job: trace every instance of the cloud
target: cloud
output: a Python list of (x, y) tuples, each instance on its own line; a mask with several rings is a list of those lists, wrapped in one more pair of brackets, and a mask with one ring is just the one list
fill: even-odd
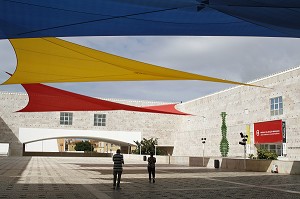
[[(288, 38), (266, 38), (244, 37), (79, 37), (63, 38), (69, 41), (110, 53), (141, 61), (166, 67), (210, 76), (245, 82), (259, 78), (273, 73), (282, 71), (300, 65), (300, 39)], [(146, 100), (169, 101), (177, 102), (190, 100), (227, 88), (233, 85), (195, 81), (158, 81), (152, 82), (146, 81), (144, 82), (110, 82), (88, 83), (76, 83), (50, 84), (56, 87), (91, 96), (109, 98), (139, 99)], [(14, 53), (8, 42), (0, 41), (0, 50), (1, 69), (13, 72), (16, 63)], [(7, 90), (14, 91), (14, 86), (7, 87), (1, 86), (0, 90)], [(1, 81), (4, 77), (0, 75)]]

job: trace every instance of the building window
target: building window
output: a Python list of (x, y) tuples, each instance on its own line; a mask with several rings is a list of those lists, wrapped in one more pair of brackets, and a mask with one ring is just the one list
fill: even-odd
[(106, 126), (106, 114), (94, 114), (94, 126)]
[(73, 113), (65, 112), (61, 112), (60, 115), (60, 124), (63, 125), (72, 125), (73, 115)]
[(261, 144), (259, 148), (262, 149), (264, 149), (271, 152), (275, 153), (279, 156), (283, 156), (282, 144)]
[(280, 115), (284, 114), (283, 113), (283, 105), (282, 96), (274, 98), (272, 98), (270, 100), (270, 110), (271, 116)]

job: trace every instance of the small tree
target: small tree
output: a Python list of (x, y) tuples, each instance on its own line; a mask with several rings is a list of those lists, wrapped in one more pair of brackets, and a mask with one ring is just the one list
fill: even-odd
[[(158, 142), (158, 138), (152, 138), (148, 139), (144, 138), (143, 139), (141, 142), (135, 141), (135, 143), (136, 143), (138, 147), (137, 148), (133, 153), (138, 154), (140, 153), (140, 147), (141, 149), (141, 153), (144, 154), (150, 154), (151, 150), (153, 153), (155, 150), (155, 144), (156, 146)], [(161, 153), (161, 152), (158, 148), (156, 151), (157, 156), (158, 155), (162, 154)]]
[(136, 143), (137, 147), (134, 151), (131, 152), (134, 154), (139, 154), (140, 152), (141, 147), (142, 147), (140, 142), (138, 141), (133, 141)]
[(94, 147), (92, 145), (89, 141), (83, 141), (76, 143), (75, 150), (78, 151), (94, 151)]

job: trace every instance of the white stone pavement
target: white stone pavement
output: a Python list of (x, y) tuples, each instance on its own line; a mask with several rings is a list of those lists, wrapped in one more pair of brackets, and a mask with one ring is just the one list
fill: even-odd
[(0, 157), (0, 198), (83, 198), (87, 199), (92, 198), (110, 199), (111, 198), (300, 198), (300, 175), (285, 175), (260, 172), (242, 172), (226, 171), (218, 169), (199, 168), (176, 165), (157, 165), (157, 179), (155, 184), (148, 182), (146, 166), (145, 162), (141, 161), (125, 161), (125, 165), (121, 184), (122, 190), (112, 190), (112, 163), (111, 158), (77, 157), (20, 157), (16, 158), (8, 157)]

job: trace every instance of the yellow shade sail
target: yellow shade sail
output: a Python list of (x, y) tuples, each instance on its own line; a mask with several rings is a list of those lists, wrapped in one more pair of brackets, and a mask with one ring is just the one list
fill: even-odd
[(4, 84), (20, 84), (43, 83), (76, 82), (114, 81), (134, 81), (157, 80), (197, 80), (244, 85), (249, 85), (243, 83), (216, 78), (165, 68), (129, 59), (92, 49), (56, 38), (30, 38), (28, 39), (10, 39), (17, 56), (17, 68), (13, 75)]

